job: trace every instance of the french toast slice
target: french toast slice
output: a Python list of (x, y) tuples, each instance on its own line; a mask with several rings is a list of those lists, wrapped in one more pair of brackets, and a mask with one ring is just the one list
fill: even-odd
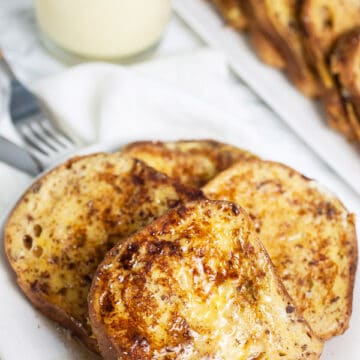
[(249, 21), (244, 10), (244, 2), (246, 6), (246, 1), (242, 0), (210, 0), (214, 5), (222, 16), (228, 25), (238, 31), (245, 30), (250, 30), (250, 35), (251, 41), (259, 57), (264, 63), (277, 68), (284, 68), (284, 62), (281, 56), (277, 50), (272, 44), (256, 26), (253, 21)]
[(326, 112), (329, 125), (340, 132), (349, 140), (356, 140), (353, 128), (344, 108), (337, 86), (336, 80), (332, 75), (330, 69), (330, 56), (337, 39), (341, 36), (355, 27), (360, 26), (360, 2), (356, 0), (302, 0), (300, 6), (300, 16), (301, 26), (304, 33), (304, 45), (309, 56), (320, 77), (322, 89), (322, 100)]
[(357, 242), (353, 214), (349, 214), (339, 200), (321, 188), (317, 182), (308, 179), (296, 171), (282, 164), (258, 160), (242, 161), (220, 174), (202, 189), (209, 199), (220, 199), (232, 201), (243, 207), (254, 221), (260, 238), (268, 252), (286, 288), (317, 336), (324, 340), (344, 332), (348, 327), (352, 309), (352, 298), (357, 259)]
[(237, 160), (257, 157), (249, 152), (230, 145), (211, 140), (198, 140), (194, 141), (157, 142), (145, 141), (132, 143), (122, 149), (123, 153), (143, 161), (155, 169), (169, 176), (178, 180), (184, 184), (199, 187), (203, 185), (223, 170), (234, 164)]
[(343, 106), (342, 110), (348, 117), (357, 139), (360, 141), (360, 59), (360, 26), (341, 36), (336, 43), (336, 45), (331, 55), (330, 64), (330, 68), (331, 74), (335, 79), (338, 86), (338, 95), (341, 99)]
[(243, 30), (247, 28), (247, 20), (244, 13), (242, 9), (242, 0), (210, 0), (227, 23), (228, 25), (237, 30)]
[(69, 329), (91, 349), (97, 352), (97, 343), (92, 333), (88, 318), (87, 297), (94, 272), (107, 251), (116, 243), (139, 229), (182, 201), (188, 201), (203, 197), (200, 191), (182, 185), (137, 160), (117, 153), (113, 154), (99, 154), (71, 159), (43, 176), (27, 191), (9, 216), (5, 230), (5, 245), (7, 257), (17, 277), (17, 282), (30, 301), (44, 314)]
[(260, 25), (257, 21), (252, 7), (249, 1), (242, 1), (242, 8), (245, 15), (248, 20), (248, 26), (250, 38), (252, 44), (256, 53), (260, 60), (266, 64), (279, 69), (284, 69), (286, 65), (285, 60), (276, 45), (271, 40), (266, 32), (264, 32)]
[(125, 359), (185, 359), (189, 360), (206, 359), (319, 359), (323, 343), (318, 340), (291, 300), (276, 274), (265, 249), (258, 239), (252, 222), (246, 213), (236, 205), (228, 202), (203, 200), (180, 205), (110, 250), (98, 268), (92, 284), (89, 299), (90, 322), (99, 342), (101, 353), (106, 360)]
[(317, 79), (308, 59), (302, 41), (302, 33), (300, 30), (298, 19), (298, 0), (280, 0), (276, 1), (268, 0), (250, 0), (246, 2), (247, 13), (254, 23), (256, 23), (260, 30), (279, 53), (285, 64), (284, 71), (297, 88), (304, 94), (309, 97), (317, 97), (319, 94)]

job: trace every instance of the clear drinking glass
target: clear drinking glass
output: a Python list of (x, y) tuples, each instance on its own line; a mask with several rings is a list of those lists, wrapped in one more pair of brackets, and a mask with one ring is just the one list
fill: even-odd
[(171, 14), (171, 0), (34, 0), (36, 15), (43, 43), (52, 53), (66, 61), (98, 60), (113, 61), (130, 61), (143, 56), (157, 45), (165, 29)]

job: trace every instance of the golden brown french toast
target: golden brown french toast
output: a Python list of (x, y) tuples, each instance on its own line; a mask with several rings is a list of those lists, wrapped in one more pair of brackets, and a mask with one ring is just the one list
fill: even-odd
[(98, 267), (91, 289), (89, 299), (90, 321), (99, 343), (101, 353), (106, 360), (125, 359), (185, 359), (189, 360), (208, 359), (319, 359), (322, 345), (294, 305), (276, 274), (264, 247), (259, 241), (252, 222), (246, 213), (236, 205), (228, 202), (203, 200), (181, 205), (169, 212), (112, 249)]
[(249, 1), (242, 1), (242, 5), (243, 11), (245, 15), (248, 20), (248, 25), (251, 42), (260, 60), (269, 65), (279, 69), (283, 69), (286, 65), (285, 60), (277, 47), (268, 36), (267, 32), (264, 32), (260, 25), (257, 21), (252, 7)]
[(268, 40), (266, 36), (255, 24), (250, 25), (250, 37), (252, 45), (261, 61), (268, 65), (279, 69), (283, 69), (286, 65), (284, 60), (279, 51), (275, 47), (270, 40)]
[(271, 66), (278, 68), (283, 68), (285, 64), (281, 56), (278, 51), (260, 30), (253, 21), (249, 21), (245, 11), (246, 1), (242, 0), (210, 0), (215, 6), (226, 22), (230, 26), (236, 30), (250, 30), (250, 36), (252, 44), (257, 52), (258, 55), (262, 61)]
[(240, 30), (247, 28), (247, 20), (243, 12), (242, 7), (242, 0), (210, 0), (215, 6), (226, 22), (233, 28)]
[(338, 87), (338, 95), (341, 99), (342, 103), (342, 113), (346, 114), (350, 122), (357, 139), (360, 141), (360, 59), (360, 27), (357, 27), (347, 33), (346, 33), (339, 38), (331, 55), (330, 66), (331, 75), (334, 77)]
[(198, 140), (194, 141), (157, 142), (145, 141), (132, 143), (122, 149), (123, 153), (143, 161), (155, 169), (185, 184), (199, 187), (203, 185), (219, 173), (233, 164), (238, 160), (246, 158), (257, 158), (256, 156), (246, 151), (233, 146), (210, 140)]
[(299, 27), (298, 16), (298, 0), (280, 0), (276, 1), (270, 0), (248, 0), (246, 3), (247, 13), (254, 23), (256, 23), (260, 30), (279, 53), (285, 64), (284, 70), (290, 79), (306, 96), (315, 97), (319, 95), (319, 91), (316, 77), (314, 72), (311, 68), (304, 49), (302, 39), (302, 34)]
[(306, 178), (294, 170), (282, 164), (258, 160), (251, 160), (240, 162), (219, 175), (202, 189), (210, 199), (222, 199), (232, 201), (243, 207), (254, 221), (260, 238), (268, 252), (286, 288), (317, 336), (325, 340), (344, 332), (348, 328), (352, 307), (352, 298), (357, 259), (357, 242), (353, 215), (348, 212), (337, 198), (322, 189), (316, 182)]
[(71, 159), (43, 176), (28, 190), (13, 210), (7, 222), (5, 233), (5, 246), (8, 259), (16, 274), (18, 283), (26, 295), (35, 306), (46, 315), (70, 330), (93, 350), (98, 350), (88, 320), (87, 296), (94, 272), (107, 251), (116, 243), (139, 229), (181, 202), (202, 198), (201, 192), (184, 186), (138, 161), (117, 153), (115, 154), (99, 154)]
[(357, 0), (302, 0), (300, 6), (300, 14), (301, 24), (304, 34), (304, 44), (308, 54), (318, 73), (321, 80), (322, 90), (322, 99), (330, 126), (337, 130), (350, 140), (355, 140), (354, 131), (344, 109), (338, 90), (336, 82), (330, 71), (330, 55), (337, 39), (343, 34), (360, 25), (360, 2)]

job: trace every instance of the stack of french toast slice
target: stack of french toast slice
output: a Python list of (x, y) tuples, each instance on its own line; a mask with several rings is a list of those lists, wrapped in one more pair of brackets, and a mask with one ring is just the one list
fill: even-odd
[(360, 142), (360, 113), (359, 109), (360, 85), (359, 68), (360, 54), (359, 30), (360, 26), (360, 2), (352, 0), (280, 0), (276, 1), (268, 0), (211, 0), (229, 24), (238, 30), (245, 29), (234, 25), (230, 14), (241, 14), (242, 22), (250, 34), (255, 50), (263, 61), (268, 64), (281, 69), (285, 72), (292, 83), (306, 96), (320, 99), (326, 113), (329, 125), (338, 131), (350, 141), (356, 143)]
[(32, 304), (44, 314), (66, 328), (90, 349), (107, 360), (122, 359), (319, 359), (324, 341), (343, 333), (348, 327), (351, 314), (354, 280), (357, 262), (357, 243), (353, 214), (349, 213), (339, 200), (318, 184), (285, 165), (263, 160), (247, 151), (214, 140), (167, 142), (139, 142), (130, 144), (117, 152), (95, 154), (71, 159), (42, 176), (26, 191), (9, 216), (5, 229), (5, 250), (20, 287)]

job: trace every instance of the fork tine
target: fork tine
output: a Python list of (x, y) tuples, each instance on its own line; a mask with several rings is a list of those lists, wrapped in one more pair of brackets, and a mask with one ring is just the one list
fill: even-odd
[(53, 143), (42, 130), (40, 126), (38, 125), (37, 121), (33, 121), (28, 123), (28, 126), (32, 131), (35, 137), (37, 137), (39, 141), (43, 142), (44, 147), (47, 146), (48, 150), (49, 155), (53, 152), (58, 152), (59, 150), (57, 146), (53, 144)]
[(28, 145), (27, 149), (36, 159), (40, 161), (40, 162), (43, 166), (48, 163), (49, 156), (46, 153), (46, 155), (43, 153), (39, 151), (35, 148), (30, 148)]
[(47, 124), (47, 122), (40, 120), (38, 123), (39, 126), (44, 133), (51, 139), (60, 147), (62, 148), (66, 148), (68, 147), (66, 143), (62, 141), (61, 140), (60, 136), (54, 132), (52, 130)]
[(40, 121), (31, 121), (33, 122), (29, 123), (30, 126), (34, 132), (36, 134), (51, 148), (55, 151), (57, 152), (61, 151), (67, 147), (55, 140), (53, 136), (49, 136), (48, 132), (42, 126)]
[(23, 137), (27, 145), (35, 149), (45, 155), (48, 156), (52, 155), (55, 151), (51, 148), (40, 138), (36, 134), (33, 130), (29, 125), (30, 124), (21, 124), (21, 125), (17, 127), (19, 131)]
[(25, 142), (27, 146), (30, 150), (34, 149), (44, 155), (47, 155), (47, 152), (40, 147), (42, 146), (38, 146), (36, 139), (35, 140), (31, 132), (27, 127), (23, 125), (24, 126), (17, 126), (17, 128), (22, 137)]
[(61, 130), (54, 126), (51, 122), (46, 119), (42, 119), (38, 122), (43, 129), (48, 135), (50, 137), (55, 141), (61, 145), (66, 148), (73, 148), (75, 144), (75, 143), (71, 138), (64, 134)]
[(75, 148), (80, 146), (81, 143), (69, 136), (51, 122), (47, 116), (48, 112), (44, 111), (38, 98), (21, 83), (15, 76), (5, 58), (0, 56), (0, 64), (6, 67), (7, 72), (10, 82), (9, 114), (14, 126), (18, 130), (24, 141), (29, 152), (39, 159), (40, 158), (42, 164), (46, 167), (62, 156), (65, 155)]

